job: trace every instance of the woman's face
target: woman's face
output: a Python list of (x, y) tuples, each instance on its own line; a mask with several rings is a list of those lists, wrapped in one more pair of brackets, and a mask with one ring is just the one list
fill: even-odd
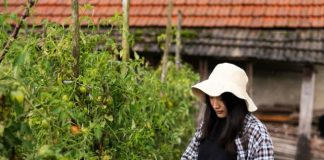
[(215, 97), (211, 97), (211, 96), (209, 97), (210, 101), (212, 107), (216, 113), (216, 115), (220, 118), (225, 118), (227, 116), (228, 112), (226, 107), (223, 101), (222, 101), (220, 96)]

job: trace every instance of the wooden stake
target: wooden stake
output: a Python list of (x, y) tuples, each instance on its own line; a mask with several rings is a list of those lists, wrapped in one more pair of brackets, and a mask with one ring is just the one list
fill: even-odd
[(129, 43), (128, 39), (129, 35), (129, 4), (130, 0), (122, 0), (123, 10), (123, 22), (122, 39), (122, 48), (123, 46), (122, 55), (122, 60), (124, 61), (128, 61), (129, 59)]
[(72, 0), (72, 13), (73, 25), (72, 23), (73, 31), (72, 52), (72, 54), (75, 60), (74, 63), (73, 67), (74, 77), (77, 78), (79, 77), (79, 61), (80, 57), (79, 42), (80, 37), (79, 32), (79, 5), (78, 0)]
[(252, 99), (253, 93), (253, 65), (252, 63), (248, 63), (246, 66), (247, 75), (249, 80), (248, 83), (247, 87), (247, 91)]
[(164, 51), (162, 59), (162, 66), (161, 81), (164, 82), (166, 78), (167, 72), (167, 68), (169, 50), (171, 45), (172, 34), (171, 36), (172, 28), (171, 29), (172, 18), (172, 0), (168, 0), (168, 4), (167, 13), (168, 17), (167, 19), (166, 34), (166, 38)]
[(15, 39), (16, 39), (23, 22), (29, 15), (30, 11), (30, 9), (34, 6), (35, 2), (34, 0), (29, 0), (27, 4), (26, 8), (23, 14), (20, 19), (19, 23), (17, 23), (13, 31), (8, 40), (4, 45), (3, 49), (1, 50), (0, 57), (0, 65), (8, 51), (10, 46)]
[(178, 17), (177, 15), (178, 19), (177, 31), (176, 36), (176, 53), (175, 58), (176, 68), (179, 69), (181, 65), (181, 60), (180, 56), (182, 47), (181, 40), (181, 32), (182, 18), (182, 14), (180, 10), (178, 10)]
[[(204, 58), (199, 60), (199, 67), (200, 81), (206, 80), (208, 77), (208, 60)], [(199, 112), (196, 119), (196, 125), (199, 126), (202, 121), (204, 117), (204, 114), (206, 107), (204, 104), (205, 103), (201, 103), (199, 107)]]
[(199, 60), (199, 67), (200, 81), (206, 80), (208, 77), (208, 63), (207, 59), (203, 58)]

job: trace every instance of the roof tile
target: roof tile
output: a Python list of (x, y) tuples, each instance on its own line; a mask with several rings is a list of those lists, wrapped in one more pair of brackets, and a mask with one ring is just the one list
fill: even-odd
[(279, 17), (281, 18), (276, 18), (275, 25), (278, 26), (285, 26), (286, 27), (288, 23), (289, 19), (286, 17)]
[(288, 23), (288, 27), (297, 27), (299, 22), (299, 20), (300, 19), (291, 17), (290, 19), (289, 17)]
[(231, 12), (230, 11), (230, 16), (239, 16), (243, 7), (241, 6), (233, 6)]
[(155, 6), (153, 7), (152, 8), (152, 9), (150, 13), (150, 15), (155, 16), (163, 15), (164, 13), (163, 12), (163, 8), (165, 7)]
[(175, 5), (184, 5), (186, 2), (186, 0), (177, 0), (172, 3)]
[(223, 0), (210, 0), (209, 3), (209, 4), (214, 5), (220, 5), (221, 4)]
[(262, 6), (258, 7), (253, 13), (253, 16), (265, 16), (266, 15), (267, 7)]
[(195, 12), (196, 8), (194, 7), (186, 7), (184, 11), (186, 14), (187, 15), (191, 16), (195, 15)]
[(222, 6), (221, 8), (220, 6), (218, 13), (217, 11), (218, 15), (219, 16), (225, 16), (230, 14), (231, 8), (230, 7)]
[(273, 27), (275, 24), (275, 18), (267, 17), (269, 18), (265, 18), (263, 22), (263, 27), (268, 27), (266, 26)]
[(311, 24), (309, 20), (310, 19), (302, 18), (301, 17), (300, 22), (298, 25), (301, 27), (311, 27)]
[(197, 4), (202, 5), (208, 5), (210, 0), (198, 0)]
[(271, 6), (273, 7), (267, 7), (265, 11), (265, 15), (268, 16), (274, 16), (276, 14), (277, 8), (276, 6)]
[(240, 18), (235, 17), (233, 18), (232, 19), (232, 23), (230, 23), (234, 26), (239, 26), (240, 22)]
[(198, 4), (198, 0), (186, 0), (186, 4), (190, 5), (194, 5)]
[(260, 26), (262, 26), (263, 22), (263, 21), (262, 17), (254, 17), (251, 23), (251, 26), (255, 27)]
[(322, 12), (320, 11), (324, 9), (324, 7), (321, 6), (318, 6), (314, 7), (313, 17), (314, 16), (322, 16), (320, 15), (324, 16), (320, 13)]

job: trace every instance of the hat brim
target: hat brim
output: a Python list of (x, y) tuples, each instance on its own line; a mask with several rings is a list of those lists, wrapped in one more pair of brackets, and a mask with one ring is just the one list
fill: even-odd
[(255, 104), (246, 91), (243, 91), (238, 87), (234, 84), (218, 82), (213, 81), (212, 83), (210, 80), (205, 80), (193, 86), (192, 85), (192, 90), (193, 94), (199, 98), (204, 104), (205, 102), (205, 94), (209, 95), (210, 96), (219, 96), (224, 93), (227, 92), (229, 92), (233, 94), (237, 97), (246, 101), (248, 110), (249, 112), (253, 112), (257, 110), (257, 108)]

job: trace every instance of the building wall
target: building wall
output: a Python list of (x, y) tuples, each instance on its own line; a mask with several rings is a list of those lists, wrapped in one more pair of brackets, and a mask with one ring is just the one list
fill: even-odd
[(302, 73), (295, 71), (290, 71), (285, 69), (275, 68), (268, 67), (262, 68), (262, 66), (254, 66), (253, 85), (253, 99), (257, 106), (261, 107), (265, 105), (268, 106), (289, 106), (298, 107), (300, 102), (300, 94), (302, 78)]

